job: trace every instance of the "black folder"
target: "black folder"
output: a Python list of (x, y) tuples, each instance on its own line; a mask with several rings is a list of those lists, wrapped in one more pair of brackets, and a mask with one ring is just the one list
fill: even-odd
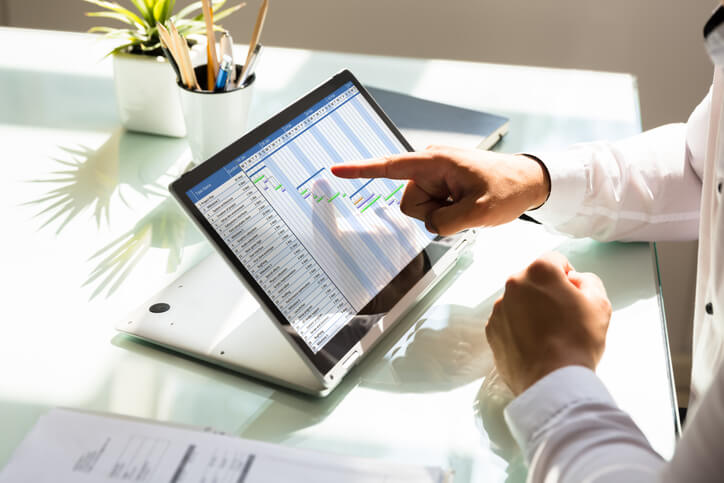
[(490, 149), (507, 133), (509, 126), (509, 119), (502, 116), (428, 100), (401, 93), (369, 86), (365, 86), (370, 93), (415, 149), (423, 149), (431, 144), (449, 145), (466, 148)]

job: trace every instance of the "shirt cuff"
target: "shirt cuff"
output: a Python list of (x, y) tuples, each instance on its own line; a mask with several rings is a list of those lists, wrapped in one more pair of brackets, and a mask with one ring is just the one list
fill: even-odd
[(540, 207), (528, 212), (535, 219), (547, 225), (554, 226), (563, 224), (576, 216), (579, 209), (583, 202), (586, 190), (586, 175), (585, 156), (574, 147), (568, 150), (556, 153), (531, 154), (544, 165), (548, 172), (550, 183), (550, 194), (546, 202)]
[(615, 407), (615, 402), (601, 381), (590, 369), (580, 366), (567, 366), (552, 372), (539, 380), (510, 403), (504, 411), (505, 418), (512, 434), (529, 463), (530, 457), (535, 452), (536, 442), (541, 440), (540, 436), (564, 417), (567, 410), (583, 404), (597, 403)]

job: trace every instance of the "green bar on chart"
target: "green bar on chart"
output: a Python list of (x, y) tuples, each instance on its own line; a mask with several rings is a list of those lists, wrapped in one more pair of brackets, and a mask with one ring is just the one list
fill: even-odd
[(381, 196), (382, 195), (378, 195), (377, 197), (372, 200), (369, 204), (362, 209), (360, 213), (362, 213), (375, 203)]
[(274, 188), (276, 189), (274, 190), (279, 190), (282, 186), (282, 184), (280, 184)]
[(383, 200), (387, 201), (405, 185), (403, 184), (401, 184), (391, 193)]
[(334, 196), (329, 199), (328, 202), (331, 203), (335, 198), (339, 196), (340, 192), (337, 192)]
[(253, 181), (254, 184), (258, 183), (260, 181), (264, 178), (264, 175), (261, 175), (260, 177)]
[(303, 196), (306, 192), (307, 194), (308, 189), (305, 188), (304, 191), (303, 191), (299, 194)]

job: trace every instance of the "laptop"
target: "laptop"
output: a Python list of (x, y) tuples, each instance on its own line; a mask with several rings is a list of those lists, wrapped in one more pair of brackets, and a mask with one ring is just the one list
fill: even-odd
[(472, 230), (449, 237), (439, 237), (428, 232), (421, 221), (406, 217), (399, 208), (405, 182), (386, 179), (343, 180), (332, 176), (329, 169), (333, 164), (409, 151), (411, 146), (353, 74), (345, 69), (171, 184), (169, 191), (214, 247), (215, 252), (158, 293), (116, 326), (123, 332), (212, 363), (306, 393), (322, 396), (329, 394), (411, 308), (422, 299), (452, 266), (475, 236)]

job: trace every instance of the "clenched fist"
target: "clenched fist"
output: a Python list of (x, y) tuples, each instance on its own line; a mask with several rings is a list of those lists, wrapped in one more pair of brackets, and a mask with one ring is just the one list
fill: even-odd
[(611, 306), (601, 281), (595, 274), (575, 272), (565, 257), (557, 253), (550, 253), (541, 257), (520, 273), (510, 277), (506, 284), (504, 293), (496, 302), (486, 326), (486, 334), (494, 355), (498, 371), (516, 396), (550, 372), (569, 365), (579, 365), (595, 370), (604, 350), (606, 333), (611, 315)]

